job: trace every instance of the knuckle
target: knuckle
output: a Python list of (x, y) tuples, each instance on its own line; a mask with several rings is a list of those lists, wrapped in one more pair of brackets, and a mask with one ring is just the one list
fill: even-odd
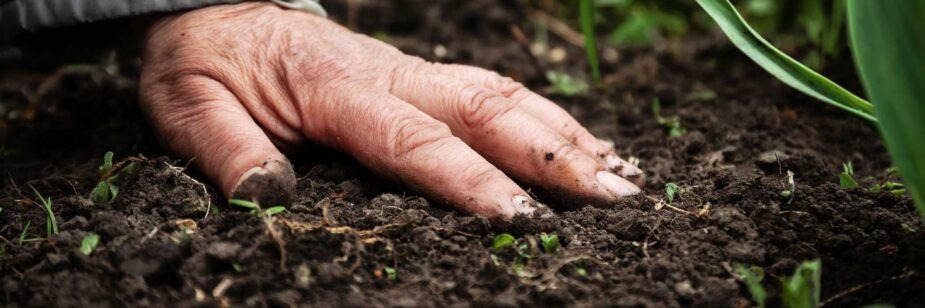
[[(562, 141), (553, 148), (551, 152), (556, 159), (556, 161), (566, 164), (570, 163), (581, 158), (583, 154), (582, 154), (581, 150), (574, 145), (568, 142)], [(558, 159), (560, 156), (562, 159)]]
[(433, 149), (452, 141), (456, 138), (450, 132), (449, 127), (443, 123), (426, 117), (410, 115), (398, 118), (394, 123), (387, 138), (392, 141), (392, 149), (389, 150), (396, 158), (400, 159), (412, 157), (421, 152)]
[(498, 175), (499, 170), (488, 167), (484, 164), (473, 163), (468, 165), (467, 170), (462, 170), (460, 174), (462, 175), (461, 180), (467, 191), (473, 191), (478, 189), (479, 187), (490, 184)]
[(486, 125), (495, 121), (502, 116), (510, 112), (514, 106), (504, 97), (500, 94), (494, 91), (479, 87), (468, 87), (462, 90), (460, 102), (459, 110), (464, 123), (468, 128), (472, 129)]

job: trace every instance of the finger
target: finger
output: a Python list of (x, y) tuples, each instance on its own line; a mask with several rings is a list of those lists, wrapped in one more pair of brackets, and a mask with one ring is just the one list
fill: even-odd
[(465, 82), (495, 90), (513, 101), (518, 108), (528, 113), (555, 130), (567, 140), (589, 154), (597, 158), (606, 166), (621, 176), (628, 179), (638, 186), (642, 186), (645, 182), (644, 174), (642, 170), (617, 155), (612, 143), (602, 142), (594, 136), (565, 110), (556, 104), (526, 88), (521, 84), (509, 78), (503, 77), (494, 72), (476, 67), (461, 65), (434, 64), (434, 69), (442, 74), (460, 79)]
[(638, 187), (603, 168), (595, 159), (589, 156), (530, 115), (517, 109), (511, 101), (497, 92), (480, 87), (467, 84), (442, 75), (415, 74), (413, 70), (397, 76), (392, 88), (393, 93), (434, 118), (449, 125), (454, 135), (459, 137), (492, 163), (522, 181), (542, 187), (553, 193), (588, 200), (610, 202), (620, 197), (639, 193)]
[(283, 154), (278, 150), (260, 127), (256, 124), (247, 111), (221, 83), (203, 76), (185, 77), (170, 88), (161, 84), (142, 87), (143, 106), (150, 119), (158, 136), (167, 147), (185, 159), (192, 159), (192, 163), (214, 182), (218, 184), (226, 197), (250, 200), (265, 206), (286, 205), (290, 203), (295, 190), (295, 177), (292, 166)]
[(320, 107), (307, 108), (315, 121), (306, 127), (306, 133), (311, 139), (351, 154), (362, 164), (384, 176), (399, 181), (436, 199), (457, 206), (463, 210), (490, 218), (510, 219), (519, 213), (531, 215), (541, 206), (531, 200), (526, 192), (503, 173), (450, 133), (446, 125), (433, 119), (407, 103), (387, 93), (356, 92), (354, 88), (333, 94), (335, 99), (315, 105)]

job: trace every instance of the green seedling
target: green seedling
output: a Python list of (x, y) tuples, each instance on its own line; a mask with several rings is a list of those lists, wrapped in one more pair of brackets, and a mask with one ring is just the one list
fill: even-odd
[(681, 192), (681, 188), (676, 184), (672, 182), (668, 182), (670, 183), (665, 184), (665, 196), (669, 203), (672, 203), (675, 199)]
[(657, 123), (667, 129), (670, 137), (679, 137), (685, 134), (686, 130), (681, 125), (680, 120), (677, 116), (665, 117), (661, 116), (661, 107), (660, 100), (656, 98), (653, 100), (651, 108), (654, 115)]
[(853, 166), (852, 162), (848, 161), (849, 162), (843, 163), (843, 172), (839, 176), (839, 182), (842, 189), (850, 189), (858, 187), (858, 184), (854, 178), (853, 179), (854, 173)]
[(601, 74), (599, 64), (599, 60), (595, 27), (595, 9), (594, 0), (580, 0), (579, 3), (580, 26), (584, 37), (585, 49), (588, 62), (592, 72), (592, 76), (595, 82), (599, 82), (601, 79)]
[(384, 271), (385, 273), (387, 278), (392, 281), (396, 281), (397, 279), (397, 273), (395, 268), (387, 266), (384, 267)]
[(494, 239), (492, 247), (495, 252), (499, 252), (505, 249), (514, 245), (516, 240), (513, 236), (507, 233), (498, 234)]
[(104, 204), (112, 201), (119, 195), (119, 186), (129, 177), (137, 171), (138, 165), (130, 159), (113, 165), (113, 152), (107, 152), (104, 156), (102, 165), (99, 168), (99, 173), (100, 179), (90, 195), (90, 199), (96, 204)]
[(588, 273), (586, 269), (582, 267), (576, 267), (575, 270), (575, 274), (580, 276), (584, 277), (588, 275)]
[(99, 235), (95, 234), (91, 234), (84, 237), (81, 243), (80, 252), (88, 256), (94, 251), (99, 243)]
[(554, 234), (550, 234), (542, 233), (540, 236), (541, 243), (544, 251), (547, 253), (556, 253), (560, 246), (560, 244), (558, 236)]
[(58, 228), (57, 223), (52, 207), (53, 203), (50, 197), (43, 197), (34, 187), (30, 185), (30, 187), (33, 191), (41, 206), (46, 213), (46, 223), (47, 237), (51, 237), (58, 234)]
[(287, 209), (283, 206), (276, 206), (268, 208), (264, 210), (256, 203), (251, 201), (240, 199), (229, 199), (229, 204), (249, 209), (251, 210), (250, 213), (258, 217), (264, 217), (262, 216), (271, 217), (277, 215), (285, 211)]
[(880, 184), (876, 184), (872, 185), (869, 189), (870, 192), (878, 193), (882, 191), (888, 192), (898, 197), (905, 195), (907, 191), (904, 184), (896, 182), (891, 181), (887, 181)]
[(764, 308), (767, 295), (765, 288), (761, 284), (764, 278), (764, 270), (761, 268), (756, 266), (746, 267), (742, 265), (736, 265), (736, 271), (746, 286), (753, 299), (759, 308)]
[(794, 174), (791, 170), (787, 170), (787, 178), (788, 184), (790, 188), (786, 190), (783, 190), (780, 194), (783, 198), (787, 198), (788, 199), (787, 204), (789, 204), (793, 201), (796, 190), (796, 188), (794, 178)]
[[(531, 251), (537, 251), (541, 249), (545, 252), (551, 254), (557, 252), (560, 247), (558, 236), (544, 233), (540, 235), (540, 244), (538, 245), (536, 240), (532, 237), (519, 240), (506, 232), (495, 236), (492, 246), (493, 251), (497, 253), (509, 249), (513, 249), (515, 254), (513, 261), (510, 267), (514, 274), (521, 277), (529, 277), (534, 274), (526, 270), (526, 263), (531, 259), (536, 257), (530, 254)], [(496, 254), (491, 254), (491, 259), (496, 266), (500, 266), (501, 262)]]
[[(821, 262), (818, 260), (804, 261), (795, 271), (793, 275), (781, 278), (781, 298), (783, 307), (792, 308), (813, 308), (818, 307), (819, 303), (821, 287)], [(763, 269), (756, 266), (746, 267), (742, 265), (736, 265), (736, 271), (740, 278), (748, 289), (758, 307), (765, 307), (767, 296), (767, 292), (762, 283), (765, 275)]]
[(21, 245), (26, 241), (26, 238), (28, 230), (31, 225), (31, 221), (27, 221), (27, 223), (23, 229), (18, 239), (18, 244)]
[(549, 92), (551, 94), (559, 94), (567, 96), (572, 96), (585, 93), (589, 90), (589, 85), (584, 80), (576, 78), (563, 72), (553, 71), (551, 70), (546, 72), (546, 77), (552, 86)]
[(236, 262), (232, 262), (231, 264), (233, 269), (237, 272), (239, 273), (243, 272), (243, 268), (242, 265)]
[(803, 262), (795, 271), (793, 276), (784, 278), (782, 282), (782, 297), (784, 306), (794, 308), (814, 308), (819, 306), (821, 287), (821, 262), (817, 260)]

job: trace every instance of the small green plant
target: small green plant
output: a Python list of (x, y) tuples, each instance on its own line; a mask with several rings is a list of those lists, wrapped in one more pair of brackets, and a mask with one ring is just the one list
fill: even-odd
[[(792, 276), (781, 278), (781, 299), (783, 307), (792, 308), (813, 308), (818, 307), (819, 303), (821, 288), (821, 263), (819, 260), (803, 261)], [(747, 267), (740, 265), (736, 265), (736, 271), (752, 296), (758, 307), (764, 308), (767, 297), (767, 292), (762, 283), (764, 276), (764, 270), (757, 266)]]
[(397, 272), (395, 268), (387, 266), (384, 267), (384, 271), (385, 273), (387, 278), (392, 281), (396, 281), (397, 279)]
[(572, 96), (584, 93), (589, 90), (589, 85), (584, 80), (576, 78), (563, 72), (553, 71), (551, 70), (546, 72), (546, 77), (552, 86), (549, 92), (551, 94), (559, 94), (567, 96)]
[(82, 239), (81, 245), (79, 251), (84, 254), (88, 256), (95, 250), (99, 243), (99, 235), (95, 234), (89, 234)]
[(819, 306), (821, 289), (821, 262), (817, 260), (803, 262), (796, 270), (792, 277), (785, 277), (782, 282), (782, 298), (785, 306), (793, 308), (813, 308)]
[(764, 270), (760, 267), (755, 266), (747, 267), (740, 265), (736, 265), (736, 271), (748, 289), (753, 299), (759, 308), (764, 308), (767, 296), (767, 292), (761, 284), (764, 278)]
[(514, 245), (517, 239), (511, 235), (507, 233), (498, 234), (494, 239), (492, 247), (495, 252), (499, 252), (505, 249)]
[(242, 265), (240, 263), (236, 262), (232, 262), (231, 264), (233, 269), (236, 270), (234, 271), (240, 273), (244, 270)]
[(669, 203), (672, 203), (675, 199), (681, 192), (681, 188), (676, 184), (672, 182), (668, 182), (670, 183), (665, 184), (665, 196)]
[(794, 179), (794, 175), (795, 175), (792, 171), (788, 170), (787, 171), (787, 178), (788, 184), (790, 188), (785, 190), (781, 191), (780, 195), (784, 198), (788, 199), (787, 204), (791, 204), (793, 200), (796, 192), (796, 188)]
[(31, 225), (31, 221), (27, 221), (27, 223), (20, 234), (18, 238), (18, 245), (22, 245), (26, 240), (26, 237), (29, 229)]
[[(553, 254), (557, 252), (561, 246), (557, 235), (543, 233), (539, 235), (540, 243), (538, 244), (535, 238), (530, 237), (522, 239), (518, 239), (507, 233), (503, 233), (496, 236), (492, 244), (492, 249), (495, 253), (499, 253), (511, 248), (514, 252), (513, 260), (510, 268), (517, 276), (526, 277), (534, 275), (526, 269), (526, 262), (536, 257), (530, 252), (539, 253), (540, 248), (545, 253)], [(491, 259), (495, 265), (501, 266), (501, 262), (496, 254), (491, 254)]]
[(541, 243), (543, 250), (547, 253), (556, 253), (560, 246), (559, 240), (558, 236), (554, 234), (550, 234), (542, 233), (540, 236)]
[(285, 211), (287, 209), (283, 206), (276, 206), (265, 209), (263, 209), (256, 203), (251, 201), (240, 199), (229, 199), (229, 204), (249, 209), (251, 209), (251, 214), (256, 216), (261, 217), (265, 216), (270, 217), (277, 215)]
[(876, 193), (883, 191), (889, 192), (896, 196), (901, 196), (906, 195), (907, 191), (904, 184), (896, 182), (891, 181), (887, 181), (880, 184), (875, 184), (870, 187), (869, 191)]
[(58, 228), (56, 218), (53, 211), (52, 207), (53, 203), (50, 197), (43, 197), (34, 187), (30, 185), (30, 189), (31, 188), (35, 196), (39, 201), (40, 206), (43, 208), (46, 213), (46, 221), (47, 237), (51, 237), (58, 234)]
[(138, 167), (136, 163), (130, 160), (128, 163), (123, 162), (115, 165), (113, 163), (113, 157), (114, 155), (112, 151), (105, 153), (102, 164), (99, 168), (99, 173), (100, 179), (90, 195), (90, 199), (96, 204), (102, 204), (110, 202), (118, 196), (119, 192), (119, 185), (127, 178), (134, 174)]
[(843, 170), (839, 177), (839, 181), (841, 189), (850, 189), (858, 187), (858, 184), (854, 178), (853, 179), (854, 173), (853, 166), (852, 162), (848, 161), (849, 162), (843, 163)]
[(661, 116), (661, 105), (660, 100), (656, 98), (653, 101), (651, 107), (657, 123), (667, 129), (670, 137), (679, 137), (685, 134), (686, 130), (681, 125), (680, 120), (677, 116), (665, 117)]

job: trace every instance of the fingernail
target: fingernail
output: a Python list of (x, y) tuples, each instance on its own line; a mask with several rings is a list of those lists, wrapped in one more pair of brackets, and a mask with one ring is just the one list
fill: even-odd
[(551, 210), (545, 205), (541, 203), (537, 202), (526, 196), (520, 195), (516, 195), (512, 198), (512, 202), (517, 213), (526, 215), (530, 217), (541, 218), (549, 218), (553, 215)]
[(255, 201), (262, 206), (288, 206), (292, 201), (295, 192), (296, 180), (292, 165), (286, 160), (279, 160), (274, 159), (265, 161), (262, 166), (252, 168), (245, 172), (240, 178), (232, 193), (233, 198)]
[(607, 190), (611, 193), (619, 197), (623, 197), (637, 194), (641, 192), (640, 188), (623, 178), (613, 173), (606, 171), (599, 171), (596, 175), (598, 182)]
[(610, 154), (606, 156), (605, 160), (608, 166), (613, 172), (617, 173), (622, 176), (628, 178), (641, 176), (644, 172), (636, 166), (631, 164), (620, 158), (615, 154)]
[(599, 142), (603, 144), (605, 148), (613, 149), (615, 145), (615, 144), (613, 141), (604, 139), (598, 138)]

